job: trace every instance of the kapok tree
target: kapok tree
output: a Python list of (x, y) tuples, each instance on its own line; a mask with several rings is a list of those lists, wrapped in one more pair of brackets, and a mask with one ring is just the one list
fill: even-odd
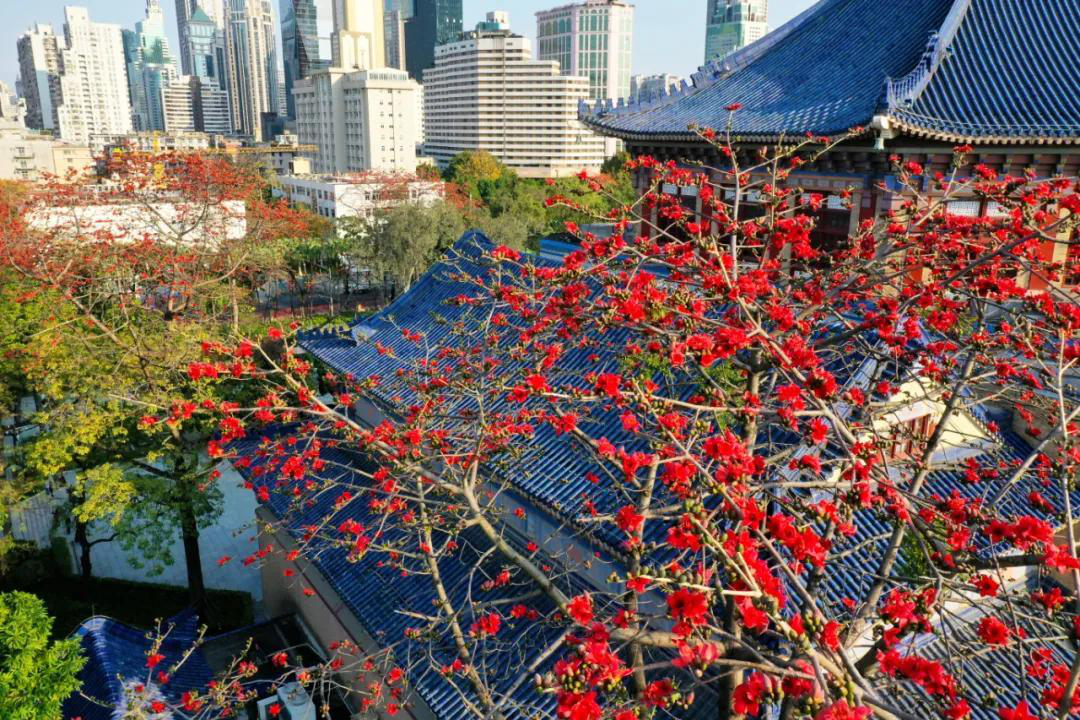
[[(106, 519), (120, 526), (122, 539), (157, 563), (164, 560), (178, 528), (182, 537), (192, 602), (202, 611), (205, 597), (199, 550), (199, 532), (220, 510), (217, 474), (204, 451), (219, 404), (242, 400), (242, 387), (221, 395), (189, 367), (201, 358), (201, 345), (251, 331), (251, 281), (258, 276), (256, 249), (284, 235), (300, 234), (307, 228), (304, 218), (281, 204), (263, 202), (258, 176), (221, 158), (179, 153), (152, 155), (133, 153), (109, 157), (104, 177), (90, 183), (53, 178), (4, 203), (0, 250), (5, 274), (23, 284), (25, 299), (47, 298), (57, 305), (14, 356), (29, 389), (46, 399), (44, 410), (35, 418), (44, 432), (28, 449), (21, 472), (48, 476), (71, 468), (78, 471), (72, 514), (82, 551), (84, 576), (90, 573), (88, 523)], [(255, 361), (251, 352), (237, 354), (231, 371), (239, 377)]]
[[(274, 348), (241, 374), (266, 389), (252, 407), (229, 407), (211, 450), (232, 457), (275, 518), (262, 529), (287, 542), (266, 544), (252, 563), (286, 552), (282, 582), (316, 595), (294, 569), (336, 552), (426, 588), (423, 609), (402, 606), (410, 627), (373, 649), (342, 640), (326, 664), (295, 666), (283, 655), (279, 670), (293, 680), (353, 693), (364, 708), (394, 714), (411, 703), (410, 687), (451, 687), (465, 713), (485, 718), (541, 715), (580, 720), (649, 718), (658, 715), (814, 717), (818, 720), (1065, 716), (1079, 709), (1078, 576), (1073, 510), (1080, 453), (1075, 369), (1080, 359), (1080, 303), (1054, 283), (1063, 275), (1042, 249), (1071, 236), (1080, 218), (1076, 179), (999, 176), (958, 146), (950, 174), (929, 176), (919, 165), (895, 163), (905, 202), (826, 252), (815, 241), (815, 216), (824, 198), (801, 191), (796, 171), (846, 138), (815, 138), (746, 156), (720, 131), (698, 130), (728, 161), (723, 167), (684, 167), (640, 157), (631, 164), (649, 186), (637, 201), (613, 214), (613, 237), (580, 236), (580, 248), (556, 263), (479, 242), (461, 244), (435, 272), (454, 289), (421, 325), (394, 327), (394, 311), (355, 331), (355, 364), (371, 374), (348, 373), (297, 349), (305, 339), (273, 329)], [(246, 674), (237, 672), (175, 709), (192, 717), (220, 716), (244, 692)], [(264, 346), (254, 339), (207, 353), (205, 374), (224, 375), (239, 348)], [(993, 202), (994, 216), (972, 219), (950, 213), (952, 200), (971, 197)], [(528, 515), (542, 515), (543, 536), (529, 536)], [(1052, 281), (1045, 292), (1026, 289), (1031, 275)], [(606, 192), (601, 182), (581, 176), (594, 193)]]

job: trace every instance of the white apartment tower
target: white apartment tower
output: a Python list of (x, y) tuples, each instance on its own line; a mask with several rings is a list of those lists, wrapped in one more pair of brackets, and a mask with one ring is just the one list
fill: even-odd
[(420, 132), (416, 100), (421, 88), (404, 70), (385, 68), (374, 70), (347, 71), (341, 68), (331, 68), (296, 83), (293, 93), (297, 116), (297, 134), (301, 143), (317, 145), (319, 149), (313, 163), (316, 173), (339, 173), (371, 170), (414, 172), (417, 164), (416, 147)]
[(132, 115), (121, 27), (117, 25), (91, 22), (86, 7), (65, 7), (65, 44), (60, 50), (60, 89), (61, 103), (57, 109), (59, 136), (66, 141), (98, 148), (111, 137), (132, 132)]
[(413, 172), (416, 167), (416, 148), (420, 138), (421, 119), (417, 112), (420, 87), (404, 70), (386, 67), (383, 0), (334, 0), (333, 66), (295, 83), (293, 90), (297, 134), (301, 143), (317, 145), (319, 149), (312, 163), (317, 173), (360, 172), (370, 170)]
[(268, 124), (286, 115), (284, 91), (284, 69), (276, 34), (274, 13), (270, 0), (230, 0), (227, 9), (226, 36), (227, 87), (230, 94), (233, 127), (236, 132), (258, 141), (263, 141)]
[(7, 126), (13, 124), (19, 126), (25, 127), (25, 103), (12, 92), (10, 87), (5, 83), (0, 80), (0, 124)]
[(591, 97), (588, 77), (562, 74), (556, 60), (534, 61), (529, 40), (508, 30), (505, 13), (488, 13), (488, 22), (480, 23), (475, 31), (464, 33), (459, 41), (436, 47), (434, 67), (424, 71), (425, 153), (444, 168), (458, 152), (484, 149), (524, 177), (556, 177), (597, 170), (605, 159), (605, 142), (578, 121), (578, 103)]
[(587, 0), (537, 13), (537, 57), (541, 60), (557, 60), (564, 75), (588, 76), (590, 100), (626, 98), (630, 93), (634, 11), (634, 6), (620, 0)]
[(768, 0), (709, 0), (707, 9), (705, 62), (722, 57), (763, 37), (768, 31)]
[(56, 109), (60, 102), (60, 43), (51, 25), (37, 24), (19, 37), (17, 45), (21, 84), (26, 104), (26, 126), (32, 129), (55, 132), (57, 128)]

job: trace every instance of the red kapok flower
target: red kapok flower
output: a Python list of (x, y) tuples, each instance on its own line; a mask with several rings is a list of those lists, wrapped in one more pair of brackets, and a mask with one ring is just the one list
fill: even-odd
[(980, 638), (986, 643), (990, 645), (1003, 645), (1007, 643), (1010, 637), (1011, 633), (1008, 627), (999, 619), (992, 617), (984, 617), (979, 623), (977, 631)]
[(593, 603), (590, 595), (586, 594), (575, 596), (567, 605), (567, 612), (575, 621), (582, 625), (588, 625), (592, 620), (594, 616)]
[(865, 720), (871, 713), (871, 709), (863, 706), (851, 706), (844, 700), (840, 700), (820, 710), (815, 717), (815, 720)]

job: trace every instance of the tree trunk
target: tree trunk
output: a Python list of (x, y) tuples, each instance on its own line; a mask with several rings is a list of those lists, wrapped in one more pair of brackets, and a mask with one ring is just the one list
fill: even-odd
[(187, 574), (190, 604), (203, 622), (207, 621), (208, 609), (206, 601), (206, 592), (201, 563), (201, 555), (199, 543), (199, 531), (196, 518), (190, 503), (183, 503), (180, 508), (182, 538), (183, 542)]
[(75, 531), (75, 540), (80, 550), (80, 580), (87, 586), (92, 578), (91, 544), (88, 538), (87, 523), (76, 520)]

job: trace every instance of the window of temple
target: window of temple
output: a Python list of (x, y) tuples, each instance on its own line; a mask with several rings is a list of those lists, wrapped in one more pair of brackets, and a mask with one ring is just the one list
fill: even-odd
[(937, 423), (933, 422), (932, 416), (928, 414), (906, 420), (892, 427), (892, 435), (883, 450), (883, 454), (886, 460), (897, 460), (915, 457), (921, 453), (937, 428)]

